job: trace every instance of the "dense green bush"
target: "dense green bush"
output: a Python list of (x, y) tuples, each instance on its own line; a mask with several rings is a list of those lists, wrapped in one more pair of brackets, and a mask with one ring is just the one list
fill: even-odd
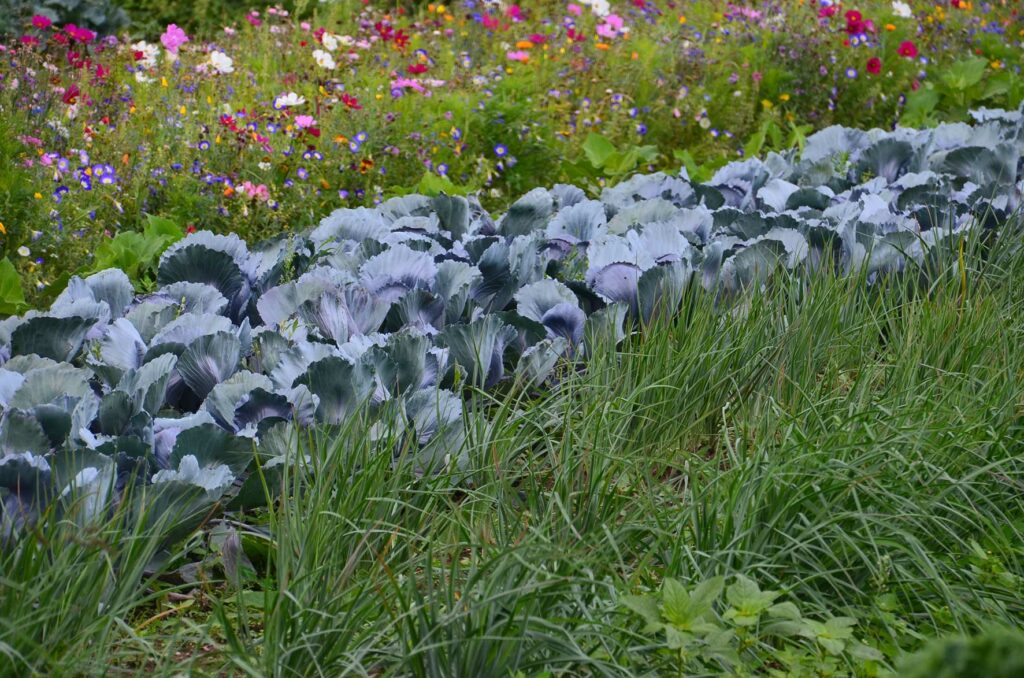
[(295, 4), (308, 6), (309, 2), (271, 2), (267, 0), (253, 0), (244, 4), (231, 0), (119, 0), (119, 4), (128, 14), (131, 20), (132, 32), (139, 35), (159, 35), (167, 24), (174, 23), (191, 32), (196, 31), (213, 32), (223, 26), (235, 23), (240, 19), (243, 9), (260, 9), (270, 6), (281, 6), (291, 11), (295, 11)]
[(971, 676), (990, 678), (1011, 678), (1024, 675), (1024, 635), (1018, 630), (995, 628), (973, 637), (944, 639), (934, 641), (921, 651), (907, 659), (902, 668), (904, 678), (957, 678)]
[(18, 33), (33, 15), (42, 15), (59, 24), (71, 23), (88, 28), (102, 34), (114, 33), (124, 27), (128, 22), (128, 14), (111, 0), (0, 0), (0, 35)]

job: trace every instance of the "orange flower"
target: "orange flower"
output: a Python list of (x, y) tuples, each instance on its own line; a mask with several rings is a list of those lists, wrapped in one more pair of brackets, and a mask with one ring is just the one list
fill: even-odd
[(600, 50), (606, 50), (610, 49), (610, 45), (609, 45), (605, 43), (596, 43), (595, 47)]
[(226, 186), (223, 192), (224, 197), (231, 197), (234, 193), (235, 192), (233, 188), (229, 186)]

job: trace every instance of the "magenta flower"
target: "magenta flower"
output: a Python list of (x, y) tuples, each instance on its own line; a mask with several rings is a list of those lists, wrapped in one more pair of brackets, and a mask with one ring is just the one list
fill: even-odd
[(183, 30), (173, 23), (168, 25), (166, 31), (162, 34), (160, 39), (165, 48), (171, 53), (176, 55), (180, 46), (189, 41), (188, 37)]
[(52, 25), (52, 21), (48, 17), (41, 15), (35, 15), (32, 19), (32, 25), (36, 28), (40, 30), (44, 30), (48, 28)]
[(295, 122), (296, 126), (300, 129), (304, 129), (315, 126), (316, 122), (315, 117), (308, 115), (299, 115), (295, 117)]

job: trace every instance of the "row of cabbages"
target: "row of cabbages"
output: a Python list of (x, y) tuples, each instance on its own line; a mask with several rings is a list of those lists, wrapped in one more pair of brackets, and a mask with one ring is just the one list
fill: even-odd
[(688, 284), (728, 297), (763, 282), (776, 271), (865, 273), (868, 282), (922, 260), (930, 248), (975, 226), (995, 227), (1016, 210), (1020, 200), (1024, 127), (1021, 112), (978, 111), (973, 125), (954, 124), (926, 130), (864, 131), (834, 127), (811, 136), (802, 152), (728, 164), (704, 185), (661, 173), (635, 177), (592, 198), (567, 184), (529, 192), (494, 221), (473, 198), (404, 196), (370, 209), (338, 209), (307, 235), (284, 235), (250, 249), (237, 237), (198, 232), (168, 249), (160, 262), (157, 292), (137, 297), (119, 269), (73, 280), (49, 311), (0, 322), (0, 492), (4, 533), (22, 526), (47, 505), (86, 521), (116, 506), (173, 508), (191, 516), (218, 500), (230, 507), (265, 502), (264, 477), (273, 489), (277, 471), (295, 460), (295, 431), (308, 425), (339, 426), (361, 411), (385, 427), (402, 432), (396, 448), (417, 455), (422, 469), (454, 468), (462, 461), (464, 386), (490, 388), (514, 378), (535, 389), (555, 380), (559, 366), (585, 358), (588, 343), (602, 335), (619, 340), (636, 321), (678, 306)]

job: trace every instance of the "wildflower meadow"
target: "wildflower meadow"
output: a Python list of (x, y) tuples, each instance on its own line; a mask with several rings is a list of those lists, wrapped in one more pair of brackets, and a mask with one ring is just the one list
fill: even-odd
[(1024, 226), (1024, 6), (1011, 0), (539, 0), (442, 3), (302, 0), (274, 6), (211, 0), (0, 0), (0, 675), (435, 676), (1021, 676), (1024, 666)]

